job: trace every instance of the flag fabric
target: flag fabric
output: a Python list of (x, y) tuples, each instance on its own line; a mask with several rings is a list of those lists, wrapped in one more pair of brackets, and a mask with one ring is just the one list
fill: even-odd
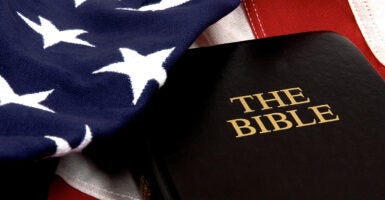
[[(307, 31), (325, 30), (336, 31), (348, 37), (353, 41), (368, 58), (370, 60), (371, 53), (369, 48), (364, 48), (364, 38), (361, 36), (347, 1), (335, 1), (331, 0), (323, 1), (316, 1), (312, 3), (304, 0), (286, 1), (282, 0), (278, 3), (265, 0), (244, 0), (240, 6), (231, 13), (207, 29), (200, 36), (196, 42), (195, 47), (200, 47), (254, 39), (264, 31), (265, 37), (269, 37)], [(60, 159), (59, 171), (55, 171), (60, 177), (56, 177), (50, 192), (49, 199), (94, 199), (101, 198), (100, 194), (106, 193), (106, 188), (109, 188), (108, 193), (112, 195), (122, 195), (119, 190), (115, 189), (120, 185), (127, 187), (126, 183), (121, 181), (123, 175), (116, 176), (106, 181), (104, 177), (110, 177), (116, 173), (111, 173), (111, 166), (116, 166), (116, 163), (109, 163), (108, 171), (100, 168), (90, 167), (86, 170), (87, 165), (75, 158), (83, 156), (86, 161), (91, 159), (88, 155), (80, 154), (73, 154)], [(85, 187), (80, 181), (90, 183), (94, 187)], [(137, 190), (134, 188), (126, 191), (123, 195)], [(121, 167), (126, 163), (119, 163)], [(90, 182), (90, 176), (94, 180)], [(62, 165), (64, 161), (67, 165)], [(102, 173), (102, 177), (97, 175)], [(130, 169), (124, 170), (130, 172)], [(106, 162), (102, 162), (104, 166)]]
[(361, 50), (377, 72), (385, 79), (385, 41), (384, 37), (385, 31), (385, 23), (384, 19), (385, 1), (381, 0), (370, 1), (350, 0), (336, 1), (338, 0), (314, 0), (310, 1), (302, 0), (280, 0), (276, 1), (256, 0), (243, 0), (242, 3), (248, 20), (256, 38), (264, 38), (305, 32), (324, 31), (331, 31), (336, 32), (348, 38)]
[(133, 119), (144, 107), (154, 92), (160, 88), (166, 80), (168, 71), (177, 60), (204, 29), (231, 11), (239, 4), (239, 0), (72, 0), (36, 0), (32, 1), (14, 0), (0, 0), (0, 160), (20, 160), (62, 156), (74, 152), (80, 151), (92, 142), (111, 135)]

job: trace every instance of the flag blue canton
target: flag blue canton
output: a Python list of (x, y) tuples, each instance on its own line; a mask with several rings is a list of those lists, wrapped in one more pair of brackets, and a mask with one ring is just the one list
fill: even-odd
[(239, 0), (163, 0), (159, 1), (105, 0), (36, 0), (26, 2), (22, 0), (0, 0), (0, 160), (37, 159), (47, 157), (62, 156), (72, 152), (80, 151), (93, 141), (114, 133), (134, 118), (143, 108), (156, 90), (164, 84), (169, 69), (206, 27), (218, 20), (239, 5)]

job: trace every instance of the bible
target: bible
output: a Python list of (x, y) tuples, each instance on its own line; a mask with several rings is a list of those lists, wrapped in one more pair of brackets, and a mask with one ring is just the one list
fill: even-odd
[(240, 42), (196, 49), (190, 49), (173, 67), (165, 84), (154, 97), (137, 121), (137, 133), (145, 135), (149, 167), (151, 176), (149, 185), (155, 185), (162, 199), (229, 199), (385, 199), (385, 90), (385, 83), (356, 47), (347, 39), (335, 33), (325, 32), (313, 32), (249, 41)]

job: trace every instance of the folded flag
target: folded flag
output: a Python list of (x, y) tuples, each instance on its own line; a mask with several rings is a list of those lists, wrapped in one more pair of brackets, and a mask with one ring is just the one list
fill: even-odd
[(166, 80), (168, 71), (177, 60), (204, 29), (231, 11), (239, 4), (239, 0), (123, 0), (36, 0), (27, 2), (20, 0), (0, 0), (0, 160), (38, 159), (48, 157), (62, 156), (72, 152), (80, 151), (91, 142), (112, 134), (129, 122), (141, 111), (153, 94)]

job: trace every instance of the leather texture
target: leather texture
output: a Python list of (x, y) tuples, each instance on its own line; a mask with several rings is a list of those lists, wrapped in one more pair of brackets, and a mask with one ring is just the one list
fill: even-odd
[[(228, 44), (205, 48), (189, 50), (173, 69), (167, 82), (149, 105), (138, 125), (138, 133), (147, 135), (153, 159), (154, 178), (161, 184), (159, 188), (166, 199), (383, 199), (385, 195), (384, 169), (385, 161), (383, 154), (385, 150), (385, 89), (384, 82), (360, 52), (350, 41), (338, 34), (327, 32), (314, 32), (259, 40)], [(256, 96), (260, 93), (265, 100), (274, 98), (274, 93), (280, 97), (282, 102), (276, 100), (266, 103), (271, 108), (265, 109)], [(238, 134), (231, 121), (236, 119), (245, 119), (236, 122), (243, 135)]]

